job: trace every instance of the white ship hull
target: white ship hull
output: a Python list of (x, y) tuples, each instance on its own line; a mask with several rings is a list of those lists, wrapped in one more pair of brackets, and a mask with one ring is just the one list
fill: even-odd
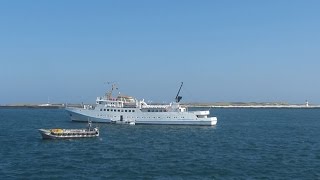
[(194, 120), (190, 119), (191, 120), (186, 119), (168, 120), (164, 119), (156, 120), (149, 120), (137, 121), (134, 123), (139, 124), (145, 124), (164, 125), (200, 125), (211, 126), (216, 125), (217, 121), (217, 118), (215, 117), (211, 117), (213, 118), (199, 119)]
[[(197, 118), (194, 112), (139, 112), (139, 109), (135, 109), (135, 113), (129, 113), (113, 112), (97, 111), (93, 109), (73, 108), (66, 108), (66, 110), (70, 116), (72, 121), (85, 122), (89, 120), (93, 122), (100, 123), (128, 123), (133, 122), (137, 125), (140, 124), (169, 125), (201, 125), (212, 126), (217, 124), (217, 118), (215, 117)], [(195, 111), (198, 112), (204, 112), (202, 111)]]
[(95, 115), (95, 113), (91, 110), (87, 110), (80, 108), (66, 108), (66, 110), (70, 117), (72, 121), (87, 122), (88, 122), (88, 119), (93, 122), (100, 123), (111, 123), (111, 119), (105, 118), (104, 118), (100, 116)]

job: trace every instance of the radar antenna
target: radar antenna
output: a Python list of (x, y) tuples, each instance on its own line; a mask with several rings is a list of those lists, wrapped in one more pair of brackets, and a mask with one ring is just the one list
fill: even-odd
[(179, 103), (182, 98), (182, 96), (179, 96), (179, 94), (183, 85), (183, 82), (181, 82), (181, 85), (179, 89), (175, 99), (177, 104), (178, 103)]

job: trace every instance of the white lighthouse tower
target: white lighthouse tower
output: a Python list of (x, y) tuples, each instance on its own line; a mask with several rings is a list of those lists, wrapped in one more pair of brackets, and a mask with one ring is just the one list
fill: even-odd
[(305, 105), (307, 107), (309, 107), (309, 103), (308, 100), (306, 100)]

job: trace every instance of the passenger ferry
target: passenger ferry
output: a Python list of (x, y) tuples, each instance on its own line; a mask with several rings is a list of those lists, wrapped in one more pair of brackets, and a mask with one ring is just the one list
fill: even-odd
[(176, 125), (208, 125), (212, 126), (217, 124), (217, 117), (210, 117), (210, 113), (209, 110), (201, 111), (189, 111), (187, 107), (180, 105), (180, 101), (182, 97), (179, 94), (183, 84), (182, 82), (175, 99), (175, 101), (167, 105), (151, 105), (147, 104), (144, 100), (138, 100), (130, 96), (126, 96), (120, 95), (116, 97), (112, 97), (112, 93), (116, 88), (115, 84), (113, 84), (110, 91), (106, 93), (106, 95), (102, 97), (97, 97), (95, 106), (85, 105), (81, 108), (73, 107), (66, 107), (66, 110), (70, 116), (72, 121), (87, 121), (88, 117), (93, 122), (105, 123), (128, 124), (134, 125), (135, 124), (153, 124)]
[(91, 122), (88, 122), (88, 127), (85, 129), (44, 129), (39, 129), (39, 131), (43, 139), (62, 139), (79, 138), (99, 137), (99, 130), (97, 127), (93, 128)]

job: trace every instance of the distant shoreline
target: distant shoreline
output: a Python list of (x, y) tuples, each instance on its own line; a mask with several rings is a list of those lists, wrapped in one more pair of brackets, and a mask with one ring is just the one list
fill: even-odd
[(45, 106), (29, 105), (2, 105), (1, 104), (0, 109), (15, 109), (22, 108), (37, 109), (60, 109), (65, 107), (63, 106)]
[(308, 106), (300, 105), (302, 106), (296, 105), (284, 105), (276, 106), (278, 105), (272, 106), (273, 105), (267, 106), (257, 106), (259, 105), (243, 106), (232, 105), (224, 106), (206, 106), (200, 106), (194, 105), (196, 106), (190, 105), (188, 105), (188, 107), (201, 108), (247, 108), (264, 109), (281, 109), (279, 108), (286, 109), (314, 109), (319, 108), (320, 110), (320, 106)]
[[(308, 105), (302, 104), (298, 105), (294, 104), (281, 104), (273, 103), (275, 104), (267, 103), (259, 103), (254, 104), (250, 103), (234, 103), (236, 104), (228, 103), (223, 104), (219, 103), (211, 103), (205, 104), (193, 103), (189, 103), (187, 104), (181, 104), (190, 108), (258, 108), (265, 109), (269, 108), (298, 109), (313, 109), (320, 108), (320, 105)], [(61, 109), (66, 107), (66, 105), (64, 104), (20, 104), (14, 105), (0, 105), (0, 108), (8, 108), (6, 109), (12, 108), (12, 109), (16, 108), (20, 108), (41, 109)], [(81, 104), (67, 104), (67, 106), (72, 107), (83, 107), (83, 105)]]

